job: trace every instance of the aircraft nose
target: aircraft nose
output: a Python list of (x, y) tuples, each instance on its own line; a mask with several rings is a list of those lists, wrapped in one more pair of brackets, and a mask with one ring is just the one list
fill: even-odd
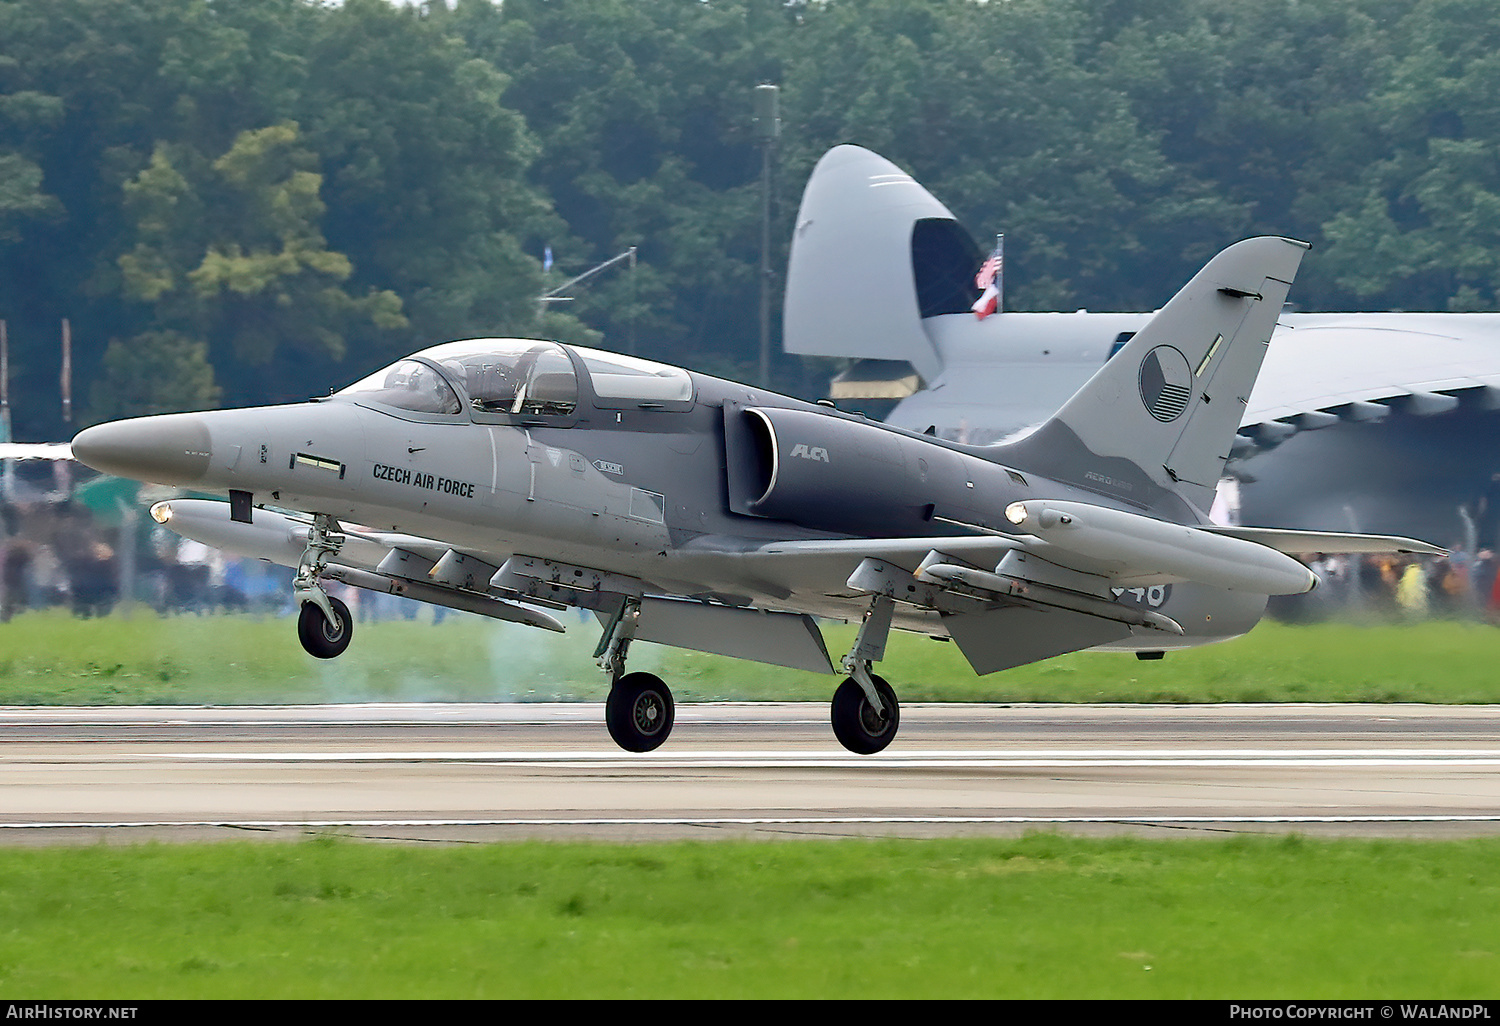
[(200, 415), (188, 413), (139, 418), (97, 425), (80, 432), (72, 442), (73, 455), (78, 461), (98, 471), (127, 478), (164, 484), (191, 484), (202, 478), (208, 470), (210, 461), (210, 435)]

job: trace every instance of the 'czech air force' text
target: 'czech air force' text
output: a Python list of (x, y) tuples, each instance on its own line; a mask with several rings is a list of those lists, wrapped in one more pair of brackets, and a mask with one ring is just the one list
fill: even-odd
[(452, 495), (461, 498), (474, 498), (475, 485), (413, 470), (376, 463), (373, 467), (373, 478)]

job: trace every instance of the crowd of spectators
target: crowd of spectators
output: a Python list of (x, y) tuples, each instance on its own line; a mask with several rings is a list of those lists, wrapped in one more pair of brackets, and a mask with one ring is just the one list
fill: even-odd
[(117, 557), (111, 539), (95, 525), (91, 511), (69, 501), (4, 504), (0, 511), (0, 619), (8, 620), (20, 609), (68, 606), (79, 616), (105, 615), (112, 609), (119, 596)]
[(1416, 620), (1436, 617), (1481, 620), (1500, 625), (1500, 560), (1493, 549), (1482, 548), (1472, 553), (1457, 547), (1444, 556), (1355, 555), (1315, 554), (1307, 563), (1320, 577), (1320, 585), (1308, 595), (1278, 598), (1271, 603), (1271, 614), (1283, 620), (1311, 620), (1343, 615)]
[[(127, 525), (102, 525), (88, 508), (71, 500), (50, 499), (0, 504), (0, 621), (8, 621), (20, 611), (63, 607), (82, 618), (108, 615), (126, 595), (164, 615), (239, 612), (285, 615), (294, 613), (290, 569), (259, 560), (233, 557), (196, 541), (184, 539), (142, 517)], [(377, 594), (330, 583), (328, 590), (342, 598), (360, 620), (415, 619), (423, 604), (398, 596)], [(440, 623), (447, 611), (439, 608), (432, 618)]]

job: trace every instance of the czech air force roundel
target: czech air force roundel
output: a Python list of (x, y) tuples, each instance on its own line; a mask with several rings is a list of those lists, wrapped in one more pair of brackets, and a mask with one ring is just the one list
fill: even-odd
[(1146, 409), (1159, 421), (1170, 422), (1180, 417), (1187, 407), (1191, 396), (1191, 372), (1186, 357), (1176, 348), (1163, 345), (1153, 349), (1146, 355), (1141, 364), (1139, 379), (1141, 397)]

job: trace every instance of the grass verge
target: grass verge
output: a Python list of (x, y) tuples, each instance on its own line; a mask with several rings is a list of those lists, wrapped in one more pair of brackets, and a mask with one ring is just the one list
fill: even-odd
[(0, 850), (0, 992), (14, 998), (580, 998), (739, 997), (904, 998), (1493, 998), (1500, 975), (1500, 839), (1396, 843), (1250, 837), (1194, 843), (1036, 835), (1007, 840), (735, 842), (616, 845), (530, 843), (442, 848), (387, 847), (325, 839), (298, 843)]
[[(319, 661), (301, 652), (291, 619), (227, 615), (75, 619), (61, 612), (27, 613), (0, 627), (0, 704), (265, 704), (318, 702), (602, 700), (608, 683), (591, 662), (598, 627), (590, 618), (559, 636), (464, 614), (438, 623), (401, 620), (359, 624), (351, 650), (337, 660)], [(881, 669), (905, 701), (1080, 702), (1500, 702), (1500, 676), (1493, 672), (1500, 636), (1494, 627), (1465, 622), (1430, 621), (1411, 624), (1361, 625), (1335, 622), (1296, 627), (1268, 621), (1243, 638), (1142, 662), (1126, 654), (1075, 653), (984, 677), (975, 677), (954, 645), (894, 634)], [(682, 701), (763, 700), (827, 700), (838, 680), (833, 677), (639, 643), (631, 651), (631, 668), (659, 672)], [(847, 650), (854, 629), (840, 625), (825, 628), (830, 652)]]

